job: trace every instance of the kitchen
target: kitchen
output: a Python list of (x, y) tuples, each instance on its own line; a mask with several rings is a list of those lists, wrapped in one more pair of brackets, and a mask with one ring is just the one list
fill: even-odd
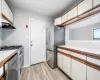
[(0, 0), (0, 53), (0, 79), (3, 80), (99, 80), (100, 78), (100, 0), (57, 0), (53, 1), (49, 0), (17, 0)]

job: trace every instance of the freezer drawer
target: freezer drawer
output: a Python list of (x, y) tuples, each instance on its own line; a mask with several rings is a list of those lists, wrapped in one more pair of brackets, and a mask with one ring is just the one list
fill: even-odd
[(47, 63), (51, 68), (55, 68), (56, 64), (55, 63), (55, 56), (53, 51), (51, 51), (47, 50), (47, 51), (46, 57)]

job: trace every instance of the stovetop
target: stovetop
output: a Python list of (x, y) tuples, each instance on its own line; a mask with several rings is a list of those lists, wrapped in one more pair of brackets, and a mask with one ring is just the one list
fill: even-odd
[(4, 46), (0, 47), (0, 51), (5, 50), (9, 50), (18, 49), (22, 47), (22, 45), (14, 45), (12, 46)]

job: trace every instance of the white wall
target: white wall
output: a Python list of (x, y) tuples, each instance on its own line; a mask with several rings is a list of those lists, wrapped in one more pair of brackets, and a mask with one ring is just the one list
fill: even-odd
[[(29, 30), (30, 29), (26, 28), (26, 25), (30, 24), (29, 23), (29, 18), (34, 18), (32, 19), (40, 20), (44, 22), (46, 26), (44, 27), (48, 28), (46, 27), (51, 27), (53, 24), (53, 19), (50, 18), (45, 16), (40, 15), (26, 11), (25, 11), (21, 9), (13, 9), (14, 17), (14, 26), (17, 28), (14, 30), (8, 30), (10, 31), (6, 30), (8, 31), (5, 30), (6, 35), (3, 36), (5, 36), (4, 40), (4, 44), (9, 45), (10, 44), (11, 45), (20, 44), (18, 45), (23, 45), (24, 47), (24, 56), (25, 54), (24, 59), (24, 65), (28, 65), (29, 63), (29, 46), (28, 48), (29, 43), (28, 45), (29, 39)], [(10, 33), (8, 36), (7, 32)]]
[(93, 49), (99, 49), (100, 51), (100, 41), (96, 41), (88, 40), (68, 40), (67, 42), (66, 40), (66, 45), (69, 46), (74, 46), (79, 47), (86, 48), (90, 49), (88, 48)]

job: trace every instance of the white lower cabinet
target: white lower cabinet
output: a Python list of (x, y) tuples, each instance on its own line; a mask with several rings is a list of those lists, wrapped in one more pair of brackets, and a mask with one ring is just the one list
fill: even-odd
[(69, 54), (73, 56), (75, 56), (71, 58), (67, 56), (63, 55), (58, 52), (58, 61), (57, 59), (58, 63), (58, 67), (64, 71), (68, 76), (74, 80), (100, 80), (100, 71), (88, 66), (85, 64), (80, 62), (80, 60), (78, 58), (85, 60), (94, 64), (96, 64), (100, 66), (100, 60), (95, 59), (88, 57), (87, 57), (83, 55), (72, 52), (65, 50), (59, 50), (67, 54)]
[(70, 78), (71, 76), (71, 58), (68, 57), (63, 55), (63, 70)]
[(72, 79), (75, 80), (86, 80), (86, 65), (75, 60), (72, 60)]
[[(87, 80), (100, 80), (100, 71), (88, 66), (87, 67)], [(87, 61), (88, 61), (95, 64), (100, 66), (100, 60), (95, 59), (88, 57), (87, 56)]]
[(57, 55), (57, 63), (59, 68), (62, 69), (63, 67), (62, 63), (64, 62), (62, 62), (63, 58), (63, 55), (59, 53)]
[(97, 70), (90, 67), (87, 67), (87, 80), (100, 80), (100, 71)]

